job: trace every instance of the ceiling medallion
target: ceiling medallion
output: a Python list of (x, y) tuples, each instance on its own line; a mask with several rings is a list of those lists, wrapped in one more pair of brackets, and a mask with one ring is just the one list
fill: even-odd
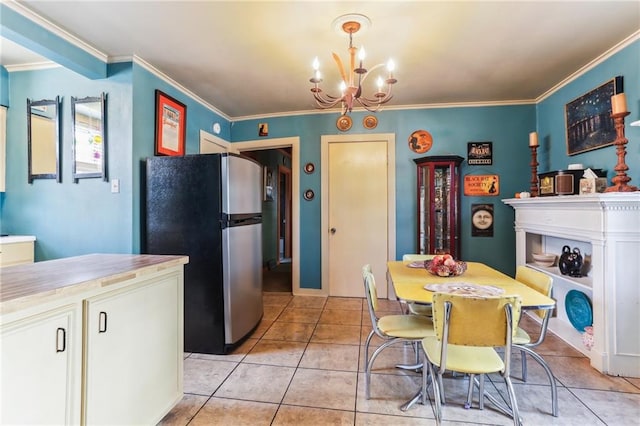
[(352, 126), (352, 118), (346, 115), (342, 115), (337, 119), (336, 124), (337, 128), (341, 131), (345, 131), (349, 130)]
[[(395, 66), (392, 60), (388, 60), (386, 79), (379, 75), (377, 79), (377, 91), (368, 97), (364, 94), (363, 84), (371, 72), (379, 68), (385, 64), (374, 65), (369, 71), (364, 67), (365, 51), (363, 47), (357, 48), (353, 46), (353, 35), (361, 29), (369, 26), (371, 22), (366, 16), (358, 14), (349, 14), (338, 17), (334, 22), (334, 27), (340, 27), (349, 37), (349, 44), (348, 48), (350, 68), (346, 69), (343, 62), (338, 54), (332, 53), (333, 58), (341, 75), (340, 96), (324, 94), (320, 86), (323, 80), (320, 71), (320, 65), (317, 56), (313, 62), (314, 75), (309, 81), (314, 85), (311, 89), (318, 108), (324, 109), (333, 108), (340, 103), (342, 116), (350, 113), (356, 104), (371, 112), (375, 112), (392, 99), (392, 87), (397, 81), (394, 77), (393, 73)], [(356, 52), (358, 61), (356, 61)]]
[(424, 130), (417, 130), (412, 133), (408, 139), (408, 143), (409, 147), (413, 152), (418, 153), (424, 153), (431, 149), (433, 142), (432, 135), (428, 131)]
[(372, 115), (368, 115), (364, 117), (363, 122), (363, 126), (367, 129), (373, 129), (377, 126), (378, 122), (378, 118)]

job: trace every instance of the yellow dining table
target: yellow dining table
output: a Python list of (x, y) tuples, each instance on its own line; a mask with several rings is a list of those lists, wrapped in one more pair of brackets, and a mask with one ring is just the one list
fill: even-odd
[(467, 262), (467, 270), (462, 275), (454, 277), (442, 277), (431, 274), (424, 268), (409, 267), (410, 261), (390, 261), (387, 265), (390, 278), (397, 297), (401, 300), (426, 304), (431, 304), (433, 292), (425, 289), (426, 285), (436, 284), (459, 283), (490, 286), (504, 289), (504, 295), (518, 295), (522, 299), (522, 309), (553, 309), (555, 305), (554, 300), (517, 281), (513, 278), (484, 264), (476, 262)]
[[(401, 300), (431, 305), (434, 292), (424, 288), (428, 285), (449, 284), (471, 284), (477, 286), (487, 286), (496, 287), (504, 290), (504, 295), (519, 295), (522, 301), (522, 309), (553, 309), (555, 305), (554, 300), (530, 288), (524, 284), (484, 264), (476, 262), (467, 262), (467, 269), (462, 275), (454, 277), (442, 277), (431, 274), (423, 267), (419, 268), (407, 266), (413, 262), (407, 261), (391, 261), (387, 263), (389, 279), (391, 279), (396, 295)], [(405, 411), (421, 398), (421, 389), (412, 398), (401, 406), (400, 410)], [(556, 392), (555, 386), (552, 386), (552, 399)], [(537, 356), (543, 364), (547, 364), (541, 357)]]

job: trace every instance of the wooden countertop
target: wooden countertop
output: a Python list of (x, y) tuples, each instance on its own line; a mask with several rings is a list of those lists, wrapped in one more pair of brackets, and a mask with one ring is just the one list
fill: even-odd
[(27, 307), (53, 300), (57, 297), (61, 297), (92, 289), (105, 287), (141, 276), (188, 263), (188, 256), (158, 255), (109, 254), (91, 254), (80, 256), (0, 268), (0, 314), (6, 314)]

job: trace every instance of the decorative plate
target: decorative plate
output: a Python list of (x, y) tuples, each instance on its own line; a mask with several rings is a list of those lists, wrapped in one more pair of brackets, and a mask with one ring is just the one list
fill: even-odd
[(349, 130), (352, 126), (352, 118), (346, 115), (341, 115), (336, 122), (336, 124), (337, 128), (341, 131), (345, 131)]
[(313, 163), (309, 162), (310, 163), (305, 164), (304, 169), (305, 173), (309, 174), (313, 173), (315, 169), (315, 165)]
[(571, 290), (566, 294), (565, 301), (565, 309), (569, 320), (575, 329), (581, 332), (585, 332), (585, 327), (592, 325), (593, 319), (592, 309), (590, 301), (585, 293), (575, 290)]
[(367, 129), (373, 129), (377, 126), (378, 122), (378, 118), (372, 115), (368, 115), (364, 117), (363, 122), (363, 126)]
[(488, 285), (479, 285), (470, 283), (459, 282), (455, 283), (427, 284), (424, 289), (434, 292), (462, 295), (479, 296), (483, 297), (490, 296), (497, 296), (502, 294), (506, 291), (501, 288)]
[(304, 193), (304, 199), (308, 201), (312, 200), (315, 196), (314, 191), (311, 189), (307, 189)]
[(415, 130), (410, 136), (408, 140), (409, 147), (413, 152), (418, 153), (424, 153), (428, 151), (432, 147), (433, 141), (432, 135), (428, 131), (424, 130)]

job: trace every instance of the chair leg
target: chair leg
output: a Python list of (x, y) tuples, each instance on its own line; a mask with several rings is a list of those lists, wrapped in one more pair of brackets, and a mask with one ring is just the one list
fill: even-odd
[(464, 406), (465, 410), (471, 408), (472, 404), (472, 398), (474, 387), (474, 380), (475, 374), (470, 374), (469, 377), (469, 383), (466, 402)]
[(541, 356), (534, 351), (527, 347), (517, 346), (517, 348), (523, 353), (523, 357), (525, 352), (529, 354), (545, 371), (549, 379), (550, 383), (551, 392), (552, 408), (552, 414), (554, 417), (558, 417), (558, 409), (557, 386), (555, 378), (552, 372), (548, 365)]
[(374, 362), (378, 355), (386, 348), (399, 340), (394, 338), (386, 341), (374, 351), (370, 359), (367, 363), (365, 367), (365, 393), (366, 399), (370, 399), (370, 392), (371, 370)]
[(511, 380), (509, 376), (505, 374), (504, 379), (507, 386), (510, 402), (511, 409), (514, 425), (515, 426), (519, 426), (522, 424), (521, 420), (519, 416), (519, 411), (518, 407), (515, 392)]
[(435, 372), (434, 365), (427, 361), (426, 363), (425, 363), (429, 370), (429, 373), (432, 379), (433, 395), (434, 393), (433, 402), (433, 406), (434, 416), (436, 421), (436, 425), (441, 425), (442, 415), (441, 399), (444, 399), (444, 395), (440, 391), (442, 388), (442, 380), (440, 372), (436, 375), (438, 375), (437, 381), (435, 377), (436, 373)]
[(484, 374), (480, 374), (479, 379), (479, 409), (482, 410), (484, 409), (484, 379), (485, 375)]
[(521, 350), (520, 353), (521, 353), (521, 357), (522, 377), (522, 381), (525, 382), (527, 381), (527, 362), (526, 355), (525, 351)]

